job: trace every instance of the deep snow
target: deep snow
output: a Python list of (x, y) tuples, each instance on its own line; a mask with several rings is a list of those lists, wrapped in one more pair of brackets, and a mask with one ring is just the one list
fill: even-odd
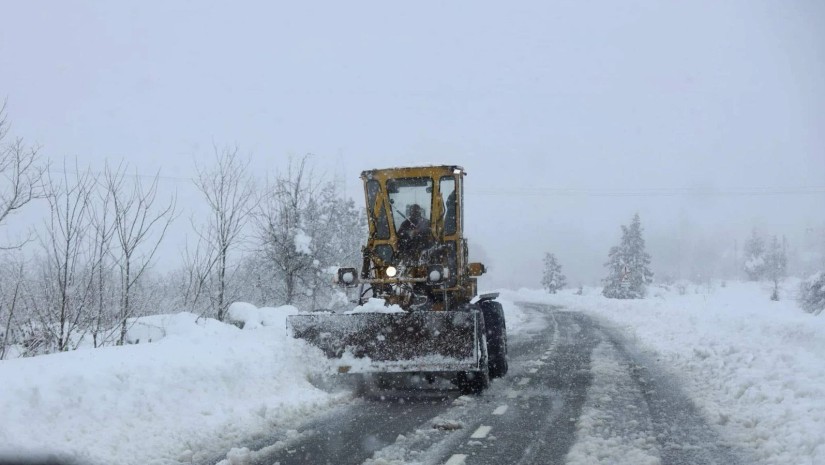
[(771, 288), (767, 284), (730, 282), (723, 288), (720, 283), (699, 286), (679, 285), (668, 288), (653, 286), (645, 300), (616, 300), (603, 298), (597, 288), (586, 288), (583, 296), (570, 290), (554, 295), (532, 290), (502, 291), (502, 297), (554, 304), (585, 312), (620, 330), (658, 360), (661, 367), (673, 374), (708, 418), (736, 446), (750, 454), (755, 463), (825, 465), (825, 319), (802, 312), (794, 299), (798, 282), (790, 280), (780, 294), (784, 299), (777, 302), (770, 301)]
[(101, 464), (139, 464), (197, 460), (228, 450), (232, 445), (264, 432), (271, 426), (297, 420), (340, 400), (342, 394), (332, 395), (316, 388), (307, 380), (313, 368), (324, 364), (325, 360), (320, 351), (285, 337), (284, 317), (295, 308), (261, 309), (242, 305), (247, 323), (255, 331), (242, 331), (234, 326), (184, 313), (143, 318), (133, 329), (130, 339), (148, 341), (153, 335), (156, 342), (55, 354), (0, 362), (0, 456), (5, 452), (58, 453), (72, 457), (82, 463)]
[[(274, 426), (286, 427), (352, 398), (346, 390), (332, 393), (317, 389), (309, 380), (328, 369), (326, 360), (318, 350), (286, 336), (285, 317), (299, 310), (292, 307), (262, 308), (236, 302), (229, 314), (244, 329), (185, 313), (142, 318), (128, 335), (133, 345), (72, 352), (0, 362), (0, 451), (59, 452), (89, 464), (169, 464), (222, 456), (233, 447), (264, 434)], [(584, 296), (567, 291), (552, 296), (535, 290), (501, 291), (510, 335), (541, 329), (540, 320), (530, 318), (512, 302), (533, 301), (560, 305), (599, 317), (604, 324), (614, 326), (660, 361), (661, 366), (675, 375), (705, 414), (735, 445), (751, 453), (757, 464), (825, 464), (825, 319), (801, 312), (793, 299), (770, 302), (770, 290), (754, 282), (666, 289), (654, 287), (646, 300), (608, 300), (595, 289), (585, 289)], [(594, 432), (586, 411), (579, 423), (582, 440)], [(610, 377), (615, 366), (594, 366), (597, 377)], [(572, 461), (588, 450), (581, 443), (573, 448)], [(601, 453), (610, 454), (609, 441)], [(644, 452), (643, 441), (635, 451)]]

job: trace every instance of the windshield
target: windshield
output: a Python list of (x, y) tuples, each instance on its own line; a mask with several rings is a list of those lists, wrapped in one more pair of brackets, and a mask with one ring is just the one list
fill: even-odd
[(422, 221), (428, 225), (430, 220), (432, 191), (433, 182), (431, 178), (421, 177), (417, 178), (406, 178), (387, 180), (387, 190), (392, 208), (394, 224), (397, 232), (404, 226), (405, 222), (414, 226), (420, 226)]

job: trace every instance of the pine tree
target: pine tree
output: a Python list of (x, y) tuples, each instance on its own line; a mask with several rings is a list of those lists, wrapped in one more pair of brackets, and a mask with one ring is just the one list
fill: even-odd
[(800, 305), (806, 312), (818, 315), (825, 311), (825, 272), (817, 272), (812, 275), (801, 283), (799, 297)]
[(622, 237), (620, 245), (612, 247), (609, 252), (609, 259), (605, 265), (608, 269), (608, 276), (603, 280), (604, 286), (603, 295), (609, 298), (627, 299), (632, 298), (643, 298), (646, 293), (646, 286), (652, 282), (653, 274), (649, 268), (651, 257), (645, 250), (645, 244), (642, 234), (643, 230), (639, 215), (635, 214), (630, 226), (622, 226)]
[(772, 281), (774, 285), (773, 292), (771, 296), (771, 300), (779, 301), (778, 286), (780, 281), (785, 275), (787, 267), (787, 255), (784, 237), (782, 243), (778, 240), (777, 236), (773, 236), (767, 252), (765, 256), (764, 275)]
[(544, 260), (544, 273), (542, 281), (542, 285), (549, 293), (554, 294), (566, 285), (566, 276), (561, 272), (562, 267), (558, 262), (554, 254), (550, 253), (546, 253)]
[(758, 281), (764, 277), (766, 269), (765, 243), (763, 238), (759, 235), (758, 231), (754, 228), (751, 236), (746, 242), (744, 248), (744, 270), (747, 275), (749, 280), (754, 281)]

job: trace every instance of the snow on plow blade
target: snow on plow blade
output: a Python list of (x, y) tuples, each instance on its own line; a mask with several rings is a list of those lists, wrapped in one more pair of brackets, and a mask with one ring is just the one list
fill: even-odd
[(323, 350), (330, 359), (338, 359), (337, 372), (446, 372), (478, 370), (479, 352), (476, 335), (478, 329), (477, 312), (455, 311), (440, 312), (428, 311), (407, 313), (310, 314), (289, 315), (287, 325), (292, 337), (305, 340)]

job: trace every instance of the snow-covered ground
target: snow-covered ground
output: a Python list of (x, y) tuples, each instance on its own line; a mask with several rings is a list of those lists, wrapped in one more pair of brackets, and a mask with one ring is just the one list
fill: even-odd
[(657, 359), (660, 365), (680, 379), (686, 393), (693, 398), (712, 424), (716, 424), (735, 445), (752, 454), (753, 460), (763, 464), (825, 464), (825, 319), (801, 312), (793, 298), (797, 282), (789, 282), (779, 302), (769, 301), (770, 288), (762, 283), (729, 283), (723, 288), (720, 284), (665, 288), (652, 286), (649, 297), (643, 300), (613, 300), (602, 297), (596, 288), (584, 288), (584, 295), (576, 295), (570, 290), (552, 296), (540, 290), (502, 291), (502, 297), (515, 301), (535, 301), (560, 305), (599, 317), (604, 324), (616, 327)]
[[(143, 318), (132, 330), (129, 338), (139, 344), (58, 354), (0, 362), (0, 456), (7, 451), (60, 452), (90, 464), (168, 464), (215, 457), (270, 430), (273, 425), (286, 426), (350, 399), (348, 392), (331, 393), (315, 388), (309, 379), (325, 370), (326, 360), (318, 350), (286, 337), (284, 318), (296, 308), (260, 309), (248, 304), (234, 304), (232, 318), (245, 322), (245, 329), (184, 313)], [(792, 299), (770, 302), (770, 289), (754, 283), (729, 283), (725, 288), (718, 285), (667, 289), (653, 287), (647, 300), (610, 300), (602, 297), (597, 289), (585, 289), (584, 296), (567, 291), (552, 296), (538, 290), (501, 291), (510, 335), (539, 330), (542, 322), (523, 312), (514, 302), (531, 301), (558, 304), (599, 317), (603, 323), (621, 330), (675, 375), (706, 415), (738, 446), (751, 453), (758, 464), (825, 464), (825, 319), (801, 312)], [(630, 444), (635, 452), (648, 459), (644, 442)], [(593, 368), (608, 377), (616, 368), (608, 365)], [(583, 435), (588, 424), (581, 421)]]
[(314, 387), (308, 380), (312, 367), (323, 366), (326, 360), (319, 351), (285, 335), (285, 317), (295, 308), (258, 309), (250, 305), (236, 305), (232, 312), (252, 331), (185, 313), (142, 318), (129, 335), (132, 340), (141, 339), (141, 344), (78, 351), (0, 362), (0, 457), (11, 452), (40, 454), (52, 452), (73, 457), (81, 463), (98, 464), (134, 464), (187, 462), (219, 454), (234, 445), (266, 432), (274, 424), (288, 423), (335, 404), (347, 396), (343, 394), (330, 394)]

